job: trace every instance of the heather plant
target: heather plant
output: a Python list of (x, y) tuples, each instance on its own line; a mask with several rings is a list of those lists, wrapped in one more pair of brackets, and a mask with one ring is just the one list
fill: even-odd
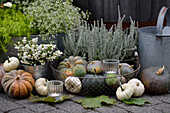
[(82, 22), (79, 24), (79, 28), (77, 32), (68, 31), (68, 34), (64, 40), (64, 44), (65, 48), (64, 55), (66, 57), (73, 55), (74, 56), (80, 55), (81, 56), (85, 55), (88, 59), (89, 60), (100, 60), (114, 58), (114, 59), (118, 59), (121, 61), (134, 60), (133, 53), (137, 48), (136, 46), (137, 42), (138, 31), (136, 29), (135, 25), (135, 21), (131, 19), (131, 24), (129, 29), (125, 29), (125, 31), (122, 27), (122, 24), (124, 17), (122, 18), (121, 19), (120, 14), (119, 12), (119, 17), (117, 25), (115, 25), (108, 30), (106, 28), (104, 24), (102, 19), (101, 22), (97, 21), (95, 21), (93, 25), (91, 25), (87, 23)]

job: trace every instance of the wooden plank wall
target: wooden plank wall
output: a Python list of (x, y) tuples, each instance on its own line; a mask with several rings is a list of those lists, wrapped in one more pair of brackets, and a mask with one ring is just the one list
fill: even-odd
[(104, 21), (107, 22), (117, 22), (118, 16), (118, 4), (120, 7), (122, 17), (125, 13), (126, 18), (125, 16), (124, 22), (129, 22), (129, 16), (131, 16), (133, 20), (135, 20), (139, 22), (155, 22), (157, 19), (158, 14), (162, 6), (170, 7), (170, 0), (74, 0), (74, 5), (75, 5), (83, 9), (84, 10), (89, 10), (92, 14), (90, 18), (90, 20), (99, 20), (104, 17)]

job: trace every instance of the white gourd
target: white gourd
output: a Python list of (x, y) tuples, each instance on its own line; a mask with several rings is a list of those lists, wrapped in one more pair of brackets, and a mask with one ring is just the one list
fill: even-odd
[[(128, 99), (132, 97), (130, 96), (132, 96), (134, 92), (134, 88), (131, 84), (125, 83), (121, 85), (122, 87), (123, 88), (119, 87), (118, 88), (116, 92), (116, 95), (119, 100), (123, 100), (124, 99), (128, 100)], [(123, 89), (123, 90), (122, 91), (122, 89)]]
[(44, 78), (40, 78), (36, 80), (35, 84), (35, 88), (38, 94), (43, 95), (41, 96), (46, 96), (47, 94), (47, 85), (46, 87), (47, 80)]
[(18, 67), (20, 63), (18, 58), (16, 57), (10, 57), (9, 60), (6, 60), (3, 65), (4, 70), (6, 71), (10, 71), (16, 69)]
[(129, 80), (128, 84), (132, 84), (134, 88), (134, 92), (133, 96), (137, 97), (142, 95), (143, 94), (145, 89), (144, 86), (141, 81), (135, 78), (134, 78), (130, 80)]
[(79, 78), (77, 77), (67, 77), (65, 80), (65, 86), (68, 91), (74, 93), (79, 93), (80, 92), (82, 88), (82, 84)]

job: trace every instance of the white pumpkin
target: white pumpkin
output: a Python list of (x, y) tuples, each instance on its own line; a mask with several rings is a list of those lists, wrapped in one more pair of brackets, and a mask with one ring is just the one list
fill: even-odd
[(6, 60), (3, 65), (4, 70), (6, 71), (10, 71), (16, 69), (18, 67), (20, 63), (18, 58), (14, 57), (10, 57), (9, 60)]
[(80, 92), (82, 88), (82, 84), (79, 78), (77, 77), (67, 77), (65, 80), (65, 86), (68, 91), (74, 93), (79, 93)]
[[(125, 83), (121, 85), (122, 87), (123, 88), (119, 87), (118, 88), (116, 92), (116, 95), (119, 100), (123, 100), (124, 99), (129, 100), (127, 99), (131, 98), (132, 94), (133, 96), (134, 90), (134, 89), (133, 85), (126, 83)], [(123, 89), (123, 90), (122, 91), (122, 89)]]
[(47, 94), (47, 89), (46, 82), (47, 84), (47, 79), (43, 78), (40, 78), (36, 80), (35, 84), (35, 88), (38, 94), (43, 95), (41, 96), (46, 96)]
[(138, 97), (136, 96), (141, 96), (144, 92), (145, 89), (144, 86), (141, 81), (135, 78), (134, 78), (130, 80), (129, 80), (128, 84), (132, 84), (134, 88), (134, 91), (133, 96)]

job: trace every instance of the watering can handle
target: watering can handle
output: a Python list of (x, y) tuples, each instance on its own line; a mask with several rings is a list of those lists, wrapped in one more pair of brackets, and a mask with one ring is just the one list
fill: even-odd
[[(164, 6), (163, 6), (160, 11), (158, 16), (156, 30), (157, 34), (162, 34), (163, 24), (166, 13), (168, 9), (169, 8), (167, 8)], [(168, 20), (169, 19), (167, 14), (167, 20)], [(168, 25), (168, 21), (167, 21), (167, 25)], [(169, 14), (169, 16), (170, 16), (170, 15)]]

